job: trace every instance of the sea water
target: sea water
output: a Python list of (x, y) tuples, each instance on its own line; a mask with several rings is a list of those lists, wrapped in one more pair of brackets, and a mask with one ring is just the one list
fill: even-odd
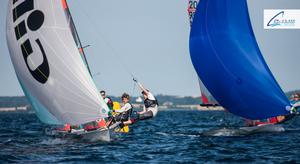
[(300, 118), (296, 118), (284, 126), (286, 130), (285, 132), (267, 133), (262, 133), (243, 136), (223, 136), (215, 137), (202, 135), (204, 132), (215, 129), (230, 128), (237, 128), (243, 125), (243, 120), (223, 111), (170, 110), (160, 111), (155, 119), (140, 122), (135, 125), (131, 126), (131, 132), (127, 134), (115, 134), (111, 142), (102, 142), (90, 143), (71, 140), (65, 140), (46, 136), (44, 131), (47, 126), (41, 123), (34, 114), (22, 113), (0, 113), (0, 163), (6, 162), (39, 163), (75, 163), (90, 162), (113, 163), (136, 163), (185, 162), (194, 162), (198, 163), (213, 162), (257, 162), (261, 163), (272, 162), (276, 163), (281, 162), (295, 162), (300, 160)]

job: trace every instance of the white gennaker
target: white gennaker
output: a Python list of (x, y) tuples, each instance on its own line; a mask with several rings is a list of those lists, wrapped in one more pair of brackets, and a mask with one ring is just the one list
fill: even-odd
[[(7, 24), (7, 41), (12, 62), (14, 66), (16, 74), (24, 92), (35, 110), (38, 117), (41, 121), (47, 124), (62, 124), (69, 123), (73, 125), (77, 125), (101, 119), (107, 117), (108, 108), (99, 93), (89, 73), (76, 44), (70, 28), (70, 21), (67, 17), (65, 11), (67, 6), (65, 0), (10, 0), (8, 5)], [(87, 133), (86, 137), (92, 136), (92, 133)], [(110, 134), (107, 129), (105, 135)], [(102, 130), (99, 135), (104, 134)]]

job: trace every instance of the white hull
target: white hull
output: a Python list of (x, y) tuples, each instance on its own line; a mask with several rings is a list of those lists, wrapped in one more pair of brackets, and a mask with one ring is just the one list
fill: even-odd
[(99, 129), (98, 130), (88, 131), (81, 130), (69, 132), (60, 131), (52, 130), (46, 130), (46, 134), (56, 137), (60, 138), (69, 139), (81, 140), (82, 141), (93, 142), (102, 141), (107, 142), (111, 141), (110, 129)]
[(78, 135), (82, 137), (80, 138), (84, 141), (94, 142), (101, 141), (109, 142), (111, 140), (110, 131), (107, 129), (103, 130), (97, 130), (89, 132), (83, 133), (84, 134), (80, 134)]
[(266, 125), (257, 126), (249, 127), (243, 127), (235, 129), (229, 129), (225, 128), (221, 129), (207, 131), (202, 133), (205, 136), (243, 136), (255, 134), (260, 133), (273, 133), (284, 132), (285, 130), (283, 126), (281, 125), (277, 125), (270, 124)]

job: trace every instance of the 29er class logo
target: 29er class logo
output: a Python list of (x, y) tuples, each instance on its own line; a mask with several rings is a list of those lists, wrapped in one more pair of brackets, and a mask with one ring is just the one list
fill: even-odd
[[(20, 17), (24, 15), (25, 13), (29, 13), (27, 17), (23, 20), (17, 21), (20, 22), (14, 28), (16, 38), (18, 42), (21, 42), (21, 49), (24, 60), (29, 71), (34, 78), (34, 79), (43, 84), (46, 83), (49, 77), (50, 73), (47, 57), (42, 44), (39, 38), (32, 40), (30, 38), (24, 39), (26, 40), (22, 42), (19, 40), (22, 38), (26, 38), (28, 31), (29, 30), (33, 32), (35, 32), (39, 30), (42, 26), (44, 22), (45, 18), (44, 14), (42, 11), (34, 9), (34, 0), (26, 0), (21, 3), (12, 9), (13, 19), (14, 24), (17, 20), (21, 19)], [(32, 60), (33, 59), (28, 59), (30, 55), (34, 54), (32, 53), (42, 54), (43, 60), (42, 64), (40, 64), (37, 68), (33, 70), (29, 67), (28, 60)], [(33, 47), (32, 49), (32, 44), (37, 44), (38, 47), (40, 52), (34, 52)], [(12, 2), (14, 6), (18, 0), (13, 0)]]

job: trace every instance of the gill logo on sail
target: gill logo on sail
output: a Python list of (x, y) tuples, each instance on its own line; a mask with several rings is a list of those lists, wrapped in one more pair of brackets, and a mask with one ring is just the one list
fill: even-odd
[[(21, 38), (25, 37), (28, 32), (28, 29), (33, 32), (35, 32), (40, 29), (44, 22), (45, 17), (43, 12), (39, 10), (34, 10), (34, 1), (32, 0), (25, 0), (25, 1), (21, 3), (14, 8), (12, 12), (13, 16), (13, 22), (16, 22), (19, 18), (25, 14), (25, 13), (30, 12), (28, 16), (28, 17), (23, 20), (19, 21), (20, 23), (17, 24), (14, 29), (17, 41), (20, 41)], [(34, 41), (37, 45), (41, 53), (43, 58), (43, 62), (37, 67), (33, 70), (30, 67), (28, 62), (30, 61), (30, 65), (34, 63), (31, 58), (28, 57), (34, 53), (35, 53), (32, 47), (32, 39), (31, 41), (29, 37), (22, 42), (20, 47), (23, 55), (23, 57), (27, 67), (34, 79), (43, 84), (46, 83), (49, 77), (50, 73), (48, 61), (42, 44), (39, 38), (35, 39)], [(19, 0), (13, 0), (13, 4), (14, 4)]]

